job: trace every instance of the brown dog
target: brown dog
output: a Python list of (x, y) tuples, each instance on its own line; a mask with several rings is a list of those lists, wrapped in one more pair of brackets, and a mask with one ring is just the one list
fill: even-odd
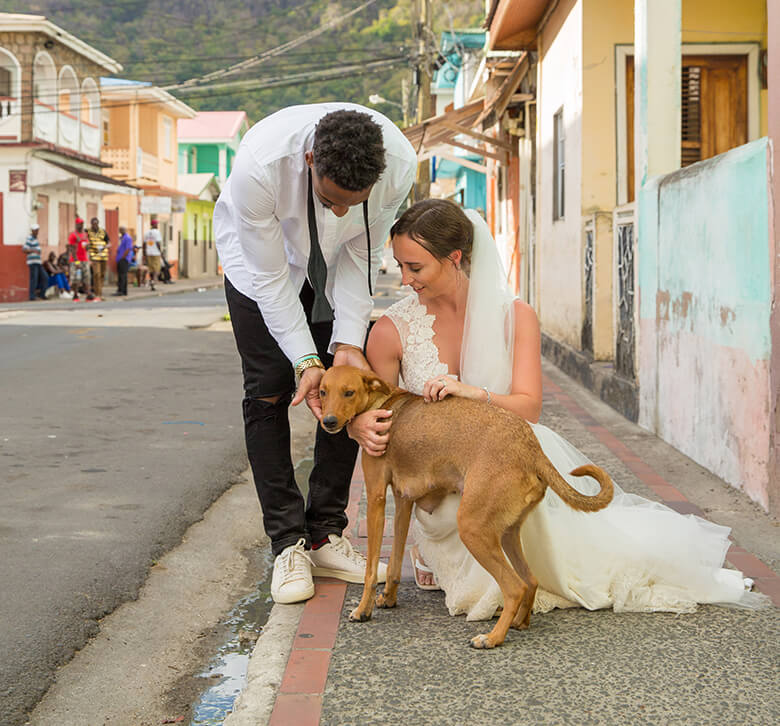
[(355, 416), (370, 409), (393, 409), (393, 422), (385, 455), (376, 458), (363, 453), (362, 465), (366, 483), (368, 550), (364, 590), (359, 606), (350, 614), (351, 621), (368, 621), (372, 612), (383, 529), (387, 485), (392, 487), (395, 500), (394, 538), (384, 593), (376, 598), (378, 607), (395, 607), (405, 545), (413, 503), (431, 513), (450, 491), (463, 494), (457, 515), (459, 536), (476, 560), (495, 578), (503, 594), (503, 612), (491, 632), (471, 639), (474, 648), (492, 648), (503, 643), (509, 628), (527, 629), (538, 583), (526, 564), (521, 547), (520, 528), (527, 515), (541, 501), (548, 485), (570, 506), (580, 511), (598, 511), (612, 500), (613, 486), (609, 476), (597, 466), (581, 466), (570, 473), (576, 476), (591, 476), (601, 484), (596, 496), (584, 496), (569, 485), (547, 459), (527, 422), (506, 410), (469, 399), (449, 397), (438, 403), (426, 403), (423, 398), (399, 388), (393, 389), (373, 373), (347, 366), (329, 368), (321, 380), (322, 427), (331, 434), (339, 431)]

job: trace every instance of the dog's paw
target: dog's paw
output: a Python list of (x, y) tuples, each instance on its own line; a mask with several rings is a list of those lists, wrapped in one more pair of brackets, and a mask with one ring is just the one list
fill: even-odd
[(385, 593), (382, 593), (377, 596), (376, 601), (376, 606), (382, 608), (393, 608), (397, 606), (397, 601), (395, 597), (387, 597)]
[(495, 647), (495, 645), (490, 639), (488, 635), (484, 634), (479, 634), (481, 635), (476, 636), (470, 640), (470, 644), (472, 648), (479, 649), (491, 649)]
[(371, 619), (371, 614), (359, 610), (359, 608), (357, 608), (351, 612), (348, 619), (352, 622), (365, 622)]

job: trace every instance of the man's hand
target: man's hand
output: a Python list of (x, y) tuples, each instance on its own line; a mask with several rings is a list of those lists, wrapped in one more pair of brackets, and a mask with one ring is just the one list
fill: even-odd
[(299, 383), (296, 393), (291, 402), (291, 406), (295, 406), (305, 399), (307, 405), (315, 416), (319, 422), (322, 417), (322, 411), (321, 402), (319, 396), (319, 384), (325, 372), (323, 368), (313, 367), (305, 369)]
[(353, 345), (340, 343), (336, 345), (334, 356), (334, 365), (349, 365), (366, 370), (371, 370), (369, 365), (360, 348)]

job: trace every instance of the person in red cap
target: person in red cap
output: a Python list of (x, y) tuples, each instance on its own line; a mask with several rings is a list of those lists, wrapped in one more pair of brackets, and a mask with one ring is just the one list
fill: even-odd
[(71, 232), (68, 239), (69, 267), (70, 282), (73, 292), (73, 301), (79, 301), (79, 292), (82, 288), (86, 290), (88, 300), (94, 299), (91, 289), (91, 276), (89, 263), (88, 246), (89, 242), (84, 227), (84, 221), (78, 216), (75, 220), (75, 231)]
[(155, 282), (159, 277), (161, 269), (161, 257), (162, 253), (161, 248), (162, 239), (158, 227), (158, 222), (155, 218), (150, 221), (151, 229), (144, 235), (144, 255), (149, 272), (149, 280), (151, 289), (155, 290)]

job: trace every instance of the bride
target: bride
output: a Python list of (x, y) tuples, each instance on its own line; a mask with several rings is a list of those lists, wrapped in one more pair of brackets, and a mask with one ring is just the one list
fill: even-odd
[[(374, 371), (385, 380), (423, 396), (432, 405), (449, 395), (478, 399), (528, 419), (546, 455), (571, 485), (585, 494), (597, 493), (599, 486), (593, 479), (568, 476), (569, 471), (590, 461), (555, 432), (537, 423), (543, 405), (539, 324), (533, 308), (511, 296), (494, 242), (482, 217), (447, 200), (428, 199), (411, 206), (391, 229), (394, 255), (402, 272), (402, 282), (414, 292), (390, 307), (371, 329), (366, 356)], [(521, 533), (523, 552), (539, 584), (533, 612), (545, 612), (557, 607), (613, 608), (617, 611), (692, 612), (698, 603), (757, 605), (763, 596), (749, 592), (750, 583), (737, 570), (723, 569), (730, 529), (691, 515), (683, 516), (665, 506), (625, 492), (616, 485), (612, 503), (599, 513), (574, 512), (550, 489), (523, 525)], [(490, 619), (502, 604), (499, 586), (460, 542), (455, 517), (461, 495), (449, 495), (431, 515), (416, 508), (413, 529), (416, 546), (411, 550), (417, 584), (425, 589), (443, 589), (450, 614), (466, 614), (469, 620)], [(363, 413), (348, 425), (349, 434), (371, 455), (383, 454), (392, 424), (391, 411), (380, 410)]]

